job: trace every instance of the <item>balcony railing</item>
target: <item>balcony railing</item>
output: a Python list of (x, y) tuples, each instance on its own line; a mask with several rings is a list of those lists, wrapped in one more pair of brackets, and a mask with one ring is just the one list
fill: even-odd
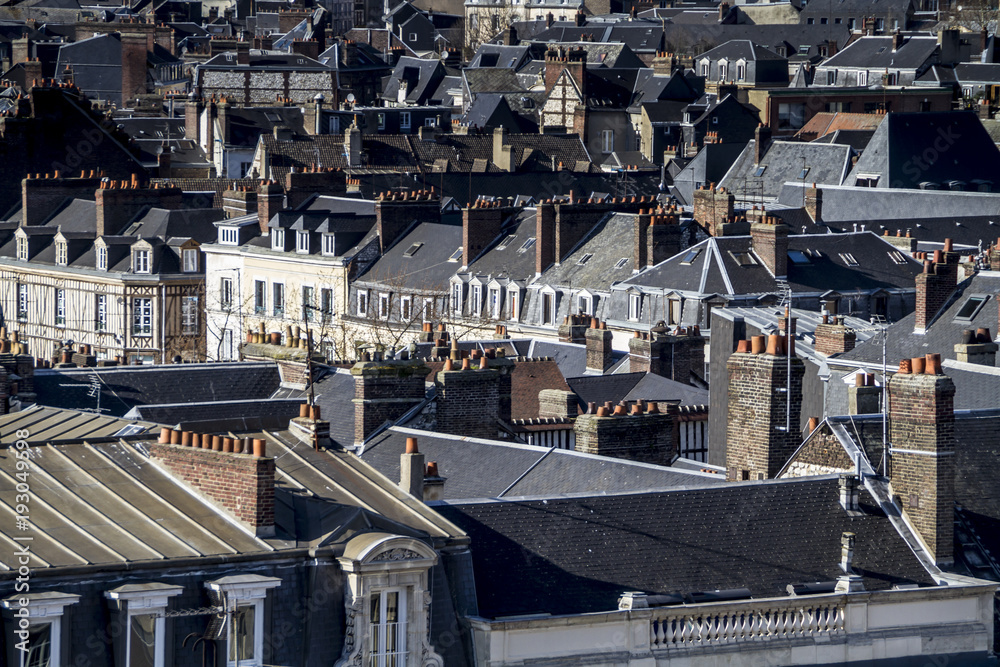
[(782, 639), (840, 634), (844, 631), (845, 610), (841, 602), (828, 600), (804, 600), (797, 604), (769, 604), (758, 608), (748, 607), (745, 603), (734, 605), (712, 605), (706, 608), (661, 608), (653, 610), (653, 617), (650, 621), (650, 645), (654, 649), (761, 640)]

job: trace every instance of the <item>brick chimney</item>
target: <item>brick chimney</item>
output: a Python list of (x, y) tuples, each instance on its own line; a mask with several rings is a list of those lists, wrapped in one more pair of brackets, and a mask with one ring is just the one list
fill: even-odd
[(574, 424), (575, 451), (661, 465), (667, 465), (671, 463), (678, 451), (677, 405), (663, 403), (663, 410), (657, 403), (638, 401), (627, 407), (623, 405), (598, 407), (595, 412), (578, 416)]
[(415, 222), (440, 222), (441, 214), (440, 196), (432, 190), (381, 193), (376, 199), (376, 224), (381, 253), (383, 253), (401, 238), (408, 228)]
[(892, 493), (898, 497), (900, 507), (939, 566), (953, 563), (955, 481), (954, 384), (950, 378), (942, 374), (940, 355), (929, 354), (922, 358), (901, 361), (899, 371), (889, 380), (889, 435), (892, 445), (890, 461), (890, 481)]
[[(776, 334), (768, 337), (756, 336), (750, 341), (740, 341), (737, 351), (727, 360), (728, 384), (728, 412), (726, 464), (730, 481), (768, 479), (775, 477), (801, 443), (799, 425), (801, 408), (804, 365), (800, 358), (787, 356), (784, 349), (784, 338)], [(788, 373), (789, 367), (791, 371), (790, 383)]]
[(569, 72), (582, 96), (586, 99), (586, 62), (587, 54), (582, 47), (573, 47), (567, 50), (560, 47), (552, 47), (545, 53), (544, 81), (546, 93), (550, 92), (564, 71)]
[(347, 129), (344, 134), (344, 149), (347, 160), (348, 166), (355, 167), (362, 166), (361, 154), (362, 146), (362, 133), (354, 121)]
[(696, 222), (704, 227), (711, 236), (720, 236), (747, 233), (745, 224), (738, 229), (727, 224), (734, 217), (735, 203), (735, 196), (723, 187), (716, 188), (715, 184), (711, 183), (710, 185), (694, 191), (693, 217)]
[(200, 99), (196, 99), (193, 92), (185, 104), (185, 139), (194, 141), (200, 145), (200, 120), (204, 107)]
[[(679, 328), (671, 333), (664, 322), (660, 321), (649, 333), (636, 331), (634, 336), (629, 341), (629, 372), (649, 372), (685, 384), (690, 384), (693, 367), (693, 360), (704, 359), (704, 339), (700, 335), (686, 328)], [(703, 372), (703, 368), (697, 368), (699, 373)]]
[(817, 325), (814, 333), (815, 339), (815, 351), (826, 356), (841, 354), (854, 349), (856, 342), (856, 333), (844, 325), (844, 318), (840, 316), (830, 316), (824, 315), (822, 323)]
[(258, 192), (248, 187), (241, 187), (234, 189), (228, 189), (223, 192), (223, 209), (227, 218), (232, 218), (258, 213)]
[(101, 178), (93, 172), (89, 172), (86, 177), (68, 177), (57, 170), (54, 174), (41, 174), (37, 179), (30, 176), (22, 181), (22, 207), (21, 226), (40, 225), (57, 210), (60, 205), (68, 198), (91, 199), (100, 185)]
[(497, 423), (501, 418), (501, 391), (500, 382), (502, 373), (510, 373), (512, 365), (489, 367), (494, 360), (474, 351), (476, 358), (465, 358), (460, 362), (449, 359), (442, 370), (436, 376), (437, 395), (436, 426), (438, 432), (489, 439), (497, 439), (499, 427)]
[(963, 330), (961, 341), (954, 346), (956, 361), (992, 367), (996, 365), (996, 354), (999, 346), (993, 341), (988, 328), (981, 328), (976, 331), (970, 330)]
[[(265, 456), (265, 440), (252, 440), (252, 451), (243, 451), (246, 447), (243, 440), (224, 438), (229, 443), (223, 444), (223, 437), (187, 432), (178, 432), (163, 428), (158, 443), (149, 443), (149, 456), (194, 490), (254, 530), (258, 537), (269, 537), (275, 535), (274, 502), (275, 459)], [(198, 436), (201, 447), (192, 446), (193, 436)], [(168, 444), (173, 440), (186, 444)]]
[(363, 444), (366, 438), (386, 421), (394, 421), (426, 398), (425, 379), (430, 370), (419, 361), (384, 360), (380, 361), (363, 361), (354, 365), (351, 370), (355, 386), (354, 410), (355, 416), (355, 445)]
[(420, 500), (424, 499), (425, 456), (419, 452), (417, 438), (413, 437), (407, 437), (405, 451), (400, 456), (400, 475), (399, 488)]
[(539, 417), (545, 418), (547, 417), (568, 419), (575, 418), (578, 413), (578, 401), (577, 396), (574, 392), (570, 391), (554, 389), (544, 389), (539, 392)]
[(284, 202), (284, 192), (281, 186), (271, 181), (260, 183), (257, 193), (257, 210), (259, 227), (263, 235), (267, 235), (269, 232), (268, 222), (283, 208)]
[(633, 236), (634, 240), (633, 247), (633, 269), (636, 271), (641, 271), (649, 265), (648, 258), (648, 247), (647, 230), (650, 225), (652, 217), (649, 210), (640, 210), (635, 219), (633, 228), (634, 232)]
[(789, 228), (777, 217), (765, 216), (763, 222), (752, 224), (751, 229), (751, 242), (753, 251), (772, 274), (777, 278), (787, 277), (788, 251), (788, 236)]
[[(925, 260), (922, 273), (916, 277), (916, 303), (914, 332), (923, 333), (952, 294), (957, 284), (957, 256), (953, 257), (954, 253), (937, 250), (933, 252), (933, 260)], [(946, 243), (946, 247), (949, 251), (950, 243)]]
[(672, 53), (664, 52), (657, 52), (653, 60), (652, 67), (654, 75), (659, 76), (664, 76), (669, 77), (673, 72), (676, 65), (676, 59)]
[(170, 178), (172, 173), (172, 149), (168, 142), (164, 141), (159, 148), (157, 154), (157, 174), (158, 178)]
[(874, 374), (856, 373), (855, 384), (848, 389), (848, 414), (852, 415), (859, 414), (875, 414), (881, 412), (881, 401), (882, 387), (876, 386)]
[(100, 189), (96, 190), (96, 236), (119, 234), (138, 214), (148, 207), (176, 210), (182, 208), (182, 192), (179, 188), (171, 187), (158, 188), (139, 187), (138, 178), (134, 175), (132, 181), (108, 181), (100, 183)]
[(487, 246), (501, 234), (505, 223), (516, 211), (514, 207), (504, 206), (499, 202), (477, 202), (463, 210), (463, 236), (462, 243), (463, 253), (462, 266), (463, 270), (481, 254)]
[(221, 141), (224, 145), (228, 145), (231, 141), (231, 116), (230, 118), (231, 105), (226, 97), (223, 97), (217, 106), (216, 112), (220, 135), (217, 139)]
[(660, 210), (654, 213), (646, 230), (646, 266), (654, 266), (679, 253), (682, 245), (680, 221), (679, 213), (672, 208), (665, 211)]
[(818, 188), (816, 183), (813, 183), (811, 187), (806, 190), (805, 197), (805, 208), (806, 212), (815, 223), (820, 223), (822, 220), (822, 190)]
[(611, 331), (606, 328), (606, 324), (594, 318), (585, 334), (586, 352), (586, 368), (588, 372), (602, 374), (611, 365), (613, 352), (612, 345), (613, 336)]
[(121, 51), (122, 103), (126, 106), (139, 95), (147, 94), (147, 55), (148, 39), (146, 35), (138, 33), (125, 33), (120, 35)]
[(558, 329), (558, 338), (560, 342), (575, 344), (585, 344), (586, 340), (586, 333), (591, 320), (589, 316), (581, 314), (573, 314), (565, 317), (563, 322)]
[(755, 129), (754, 164), (760, 164), (765, 154), (771, 143), (772, 133), (769, 126), (762, 123)]

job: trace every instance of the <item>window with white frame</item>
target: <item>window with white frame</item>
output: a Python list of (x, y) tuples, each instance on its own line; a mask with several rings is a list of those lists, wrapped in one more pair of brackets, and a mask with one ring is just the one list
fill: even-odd
[(325, 255), (332, 256), (336, 254), (335, 249), (335, 234), (322, 234), (322, 254)]
[(309, 239), (309, 231), (298, 231), (296, 235), (296, 253), (309, 253), (310, 248)]
[(728, 63), (723, 61), (719, 63), (718, 68), (718, 77), (719, 81), (725, 81), (728, 73)]
[(133, 335), (140, 337), (147, 337), (152, 335), (152, 324), (153, 320), (152, 313), (152, 300), (149, 298), (133, 298)]
[(149, 584), (129, 584), (107, 591), (104, 595), (111, 601), (116, 613), (120, 615), (118, 626), (126, 630), (118, 636), (118, 641), (124, 640), (125, 667), (166, 667), (166, 647), (169, 640), (166, 630), (167, 620), (164, 615), (169, 599), (183, 592), (182, 587), (156, 583)]
[(390, 310), (390, 296), (386, 293), (380, 293), (378, 296), (378, 313), (379, 319), (386, 320), (389, 318)]
[(370, 644), (369, 649), (370, 667), (403, 667), (406, 663), (407, 649), (406, 645), (407, 627), (407, 614), (405, 589), (386, 589), (379, 591), (373, 591), (370, 598), (369, 619), (370, 627), (369, 638)]
[(550, 325), (554, 323), (555, 319), (555, 294), (550, 292), (543, 292), (541, 296), (542, 300), (541, 324), (546, 325)]
[(26, 237), (19, 236), (17, 239), (16, 248), (17, 259), (20, 261), (27, 261), (28, 257), (28, 241)]
[(746, 64), (737, 64), (737, 79), (740, 81), (744, 81), (746, 78)]
[(68, 248), (66, 242), (57, 242), (55, 247), (56, 257), (56, 264), (62, 266), (66, 266), (68, 262)]
[(56, 289), (55, 294), (55, 324), (58, 326), (65, 326), (66, 320), (66, 289)]
[(192, 248), (187, 248), (182, 250), (183, 260), (183, 272), (188, 273), (196, 273), (199, 269), (199, 250)]
[(223, 245), (238, 245), (238, 228), (225, 226), (219, 228), (219, 243)]
[(602, 152), (605, 154), (611, 154), (614, 150), (614, 131), (610, 129), (606, 129), (601, 131)]
[(97, 294), (95, 297), (95, 329), (98, 331), (104, 331), (107, 327), (107, 296), (103, 294)]
[[(59, 667), (64, 664), (63, 658), (64, 648), (63, 644), (66, 607), (76, 604), (81, 596), (75, 594), (45, 593), (26, 593), (22, 592), (1, 601), (6, 622), (20, 626), (20, 619), (25, 618), (27, 625), (27, 636), (24, 651), (15, 650), (16, 667)], [(16, 616), (26, 607), (27, 617)]]
[(436, 311), (433, 298), (425, 298), (423, 302), (423, 308), (422, 317), (423, 321), (431, 321), (435, 316), (435, 311)]
[(509, 319), (516, 322), (519, 318), (519, 313), (520, 295), (518, 291), (514, 290), (509, 292)]
[(500, 293), (500, 289), (496, 287), (488, 289), (488, 309), (489, 317), (493, 319), (499, 319), (501, 307)]
[(198, 309), (198, 296), (183, 296), (181, 300), (181, 326), (183, 335), (197, 335), (199, 332)]
[(635, 293), (629, 294), (628, 311), (628, 319), (631, 321), (637, 321), (640, 319), (641, 311), (641, 295)]
[(19, 282), (17, 291), (18, 293), (17, 314), (17, 318), (22, 321), (27, 319), (28, 315), (28, 285)]
[(680, 325), (682, 308), (682, 303), (680, 299), (670, 299), (668, 302), (668, 325)]
[(150, 273), (150, 251), (146, 249), (138, 249), (133, 252), (133, 272), (139, 274), (146, 274)]
[(462, 304), (463, 288), (461, 283), (456, 283), (452, 285), (451, 302), (451, 309), (454, 315), (459, 316), (462, 314), (463, 302)]
[(482, 285), (473, 285), (472, 290), (472, 312), (474, 316), (481, 317), (482, 313)]
[(859, 71), (857, 75), (857, 86), (868, 86), (868, 71), (866, 70), (864, 71)]
[(400, 315), (401, 319), (404, 323), (410, 321), (412, 314), (412, 298), (409, 296), (404, 296), (400, 298)]
[(272, 242), (272, 249), (277, 250), (285, 250), (285, 230), (280, 228), (274, 228), (270, 230)]
[(301, 290), (302, 290), (301, 298), (302, 304), (302, 319), (308, 322), (315, 319), (314, 288), (311, 286), (302, 286)]
[(704, 60), (701, 64), (700, 69), (701, 72), (700, 76), (707, 78), (709, 77), (709, 62)]
[(320, 308), (323, 322), (328, 322), (331, 318), (333, 314), (333, 290), (329, 288), (322, 288), (320, 296)]
[(107, 270), (108, 266), (108, 250), (106, 246), (97, 246), (97, 257), (96, 268), (99, 270)]
[(593, 313), (592, 309), (593, 301), (591, 296), (587, 295), (579, 295), (578, 302), (578, 309), (580, 313), (587, 315), (592, 315)]
[(368, 297), (369, 295), (367, 290), (359, 290), (357, 293), (357, 314), (359, 317), (363, 317), (367, 316), (368, 308)]
[(221, 309), (227, 311), (231, 309), (233, 305), (233, 279), (228, 277), (224, 277), (220, 279), (220, 294), (219, 299)]
[(411, 112), (400, 112), (400, 126), (401, 130), (409, 130), (411, 127)]
[(273, 315), (277, 317), (284, 317), (285, 301), (284, 283), (272, 283), (272, 297)]
[(243, 575), (224, 578), (206, 583), (206, 587), (220, 595), (232, 622), (226, 624), (225, 653), (227, 667), (259, 667), (263, 666), (265, 633), (264, 622), (264, 603), (269, 590), (280, 585), (280, 579), (255, 575)]
[(385, 129), (385, 113), (377, 113), (377, 121), (378, 129), (382, 130)]

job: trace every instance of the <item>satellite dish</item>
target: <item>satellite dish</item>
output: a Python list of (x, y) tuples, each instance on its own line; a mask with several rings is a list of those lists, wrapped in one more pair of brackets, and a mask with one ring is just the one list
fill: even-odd
[(348, 102), (353, 103), (356, 101), (356, 97), (353, 93), (349, 93), (346, 99), (347, 99)]

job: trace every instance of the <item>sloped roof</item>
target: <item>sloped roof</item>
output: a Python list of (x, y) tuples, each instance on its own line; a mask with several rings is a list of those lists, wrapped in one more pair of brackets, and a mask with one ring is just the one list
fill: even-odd
[(777, 61), (786, 61), (784, 57), (750, 40), (736, 39), (724, 43), (697, 56), (697, 61), (706, 58), (713, 61), (725, 58), (731, 60), (762, 61), (766, 60)]
[(937, 37), (912, 35), (904, 37), (903, 43), (897, 50), (893, 50), (893, 36), (863, 36), (836, 53), (823, 63), (824, 67), (829, 69), (844, 68), (861, 68), (878, 71), (889, 68), (897, 70), (906, 69), (916, 70), (926, 65), (938, 48)]
[(624, 590), (663, 594), (748, 588), (755, 597), (785, 596), (788, 584), (834, 580), (843, 573), (839, 566), (841, 533), (855, 533), (854, 568), (863, 574), (866, 590), (883, 590), (897, 583), (932, 584), (932, 580), (871, 497), (862, 491), (861, 516), (849, 516), (839, 503), (838, 479), (828, 478), (743, 484), (685, 490), (566, 499), (500, 501), (435, 507), (444, 516), (466, 530), (475, 546), (472, 556), (480, 615), (489, 618), (528, 613), (574, 614), (615, 610)]
[(601, 405), (609, 401), (616, 404), (622, 401), (641, 400), (669, 401), (679, 400), (681, 405), (707, 405), (709, 398), (708, 391), (654, 374), (643, 372), (633, 372), (610, 375), (568, 378), (567, 382), (574, 393), (576, 393), (583, 405), (592, 402)]
[[(853, 148), (845, 145), (809, 143), (790, 141), (773, 141), (768, 147), (759, 164), (754, 161), (756, 141), (752, 139), (719, 184), (735, 194), (739, 198), (750, 198), (761, 195), (766, 199), (777, 199), (785, 182), (794, 181), (823, 184), (840, 185), (850, 170)], [(757, 173), (760, 167), (765, 167), (759, 177)], [(804, 168), (808, 170), (804, 177), (800, 176)]]

